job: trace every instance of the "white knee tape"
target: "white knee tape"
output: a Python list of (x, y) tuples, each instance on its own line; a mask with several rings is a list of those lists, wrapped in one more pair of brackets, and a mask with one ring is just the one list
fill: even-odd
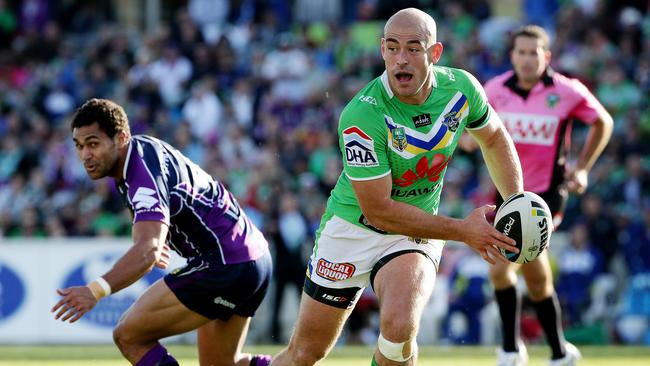
[(411, 354), (406, 357), (403, 356), (403, 352), (404, 346), (407, 342), (395, 343), (391, 342), (384, 338), (380, 332), (378, 339), (378, 348), (381, 354), (386, 358), (393, 361), (400, 362), (404, 362), (410, 359), (414, 355), (417, 348), (415, 344), (411, 350)]

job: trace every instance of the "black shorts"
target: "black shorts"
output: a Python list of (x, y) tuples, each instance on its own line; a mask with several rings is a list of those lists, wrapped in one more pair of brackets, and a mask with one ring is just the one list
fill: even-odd
[(187, 266), (175, 270), (164, 277), (165, 282), (182, 304), (201, 315), (211, 319), (218, 319), (226, 321), (233, 315), (239, 315), (245, 317), (252, 317), (264, 298), (272, 275), (272, 260), (268, 252), (256, 260), (237, 264), (222, 265), (215, 257), (207, 255), (195, 258), (188, 262)]
[[(557, 228), (563, 217), (567, 202), (568, 198), (568, 191), (564, 188), (558, 185), (559, 186), (552, 187), (545, 192), (539, 193), (535, 192), (547, 203), (551, 212), (554, 222)], [(504, 201), (500, 194), (497, 194), (496, 201), (497, 210)]]

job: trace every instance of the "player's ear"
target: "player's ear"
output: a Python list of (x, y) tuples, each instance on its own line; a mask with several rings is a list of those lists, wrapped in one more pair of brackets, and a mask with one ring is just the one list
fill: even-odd
[(127, 145), (130, 137), (130, 135), (128, 132), (124, 131), (119, 131), (117, 135), (118, 142), (119, 146), (123, 146)]
[(438, 42), (435, 42), (429, 49), (429, 55), (433, 64), (437, 64), (441, 57), (443, 52), (443, 47), (442, 43)]

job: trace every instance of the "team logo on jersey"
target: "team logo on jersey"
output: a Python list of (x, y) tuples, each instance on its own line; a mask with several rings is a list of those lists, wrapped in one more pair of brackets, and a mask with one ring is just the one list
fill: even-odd
[(453, 111), (444, 115), (442, 123), (446, 126), (448, 127), (451, 132), (455, 132), (458, 128), (460, 123), (460, 117), (457, 112)]
[(408, 145), (405, 131), (403, 127), (399, 127), (399, 128), (394, 129), (392, 135), (392, 143), (395, 148), (400, 151), (404, 151)]
[(134, 205), (135, 210), (144, 209), (150, 210), (154, 205), (158, 203), (158, 199), (154, 196), (156, 191), (150, 188), (144, 187), (139, 187), (133, 197), (132, 201)]
[(555, 108), (560, 99), (559, 95), (555, 94), (549, 94), (547, 97), (546, 101), (549, 108)]
[(452, 156), (446, 156), (443, 154), (436, 154), (432, 159), (430, 164), (427, 156), (423, 156), (416, 165), (415, 172), (410, 169), (405, 172), (402, 177), (393, 181), (394, 184), (403, 187), (407, 187), (421, 179), (427, 179), (432, 182), (437, 182), (440, 178), (441, 174), (448, 164)]
[(416, 128), (424, 127), (425, 126), (433, 124), (431, 119), (430, 114), (422, 114), (424, 115), (420, 115), (413, 117), (412, 118), (412, 119)]
[(353, 126), (343, 130), (343, 141), (345, 148), (347, 165), (353, 167), (374, 167), (379, 166), (378, 159), (374, 149), (374, 140), (360, 129), (358, 126)]
[(349, 263), (334, 263), (326, 260), (322, 258), (318, 260), (316, 271), (317, 275), (328, 280), (335, 281), (340, 281), (345, 280), (351, 277), (354, 273), (356, 268), (353, 264)]

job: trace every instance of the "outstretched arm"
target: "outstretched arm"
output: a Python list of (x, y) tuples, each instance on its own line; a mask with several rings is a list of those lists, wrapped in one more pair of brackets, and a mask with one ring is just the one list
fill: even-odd
[[(154, 221), (139, 221), (133, 225), (133, 235), (134, 244), (115, 264), (111, 269), (99, 279), (85, 286), (76, 286), (57, 290), (57, 293), (64, 297), (50, 310), (57, 313), (55, 319), (63, 317), (62, 321), (70, 320), (71, 323), (76, 321), (93, 308), (102, 297), (127, 287), (152, 270), (153, 266), (157, 265), (164, 268), (168, 264), (169, 256), (168, 249), (165, 243), (168, 230), (167, 225)], [(103, 286), (98, 283), (103, 282)]]

